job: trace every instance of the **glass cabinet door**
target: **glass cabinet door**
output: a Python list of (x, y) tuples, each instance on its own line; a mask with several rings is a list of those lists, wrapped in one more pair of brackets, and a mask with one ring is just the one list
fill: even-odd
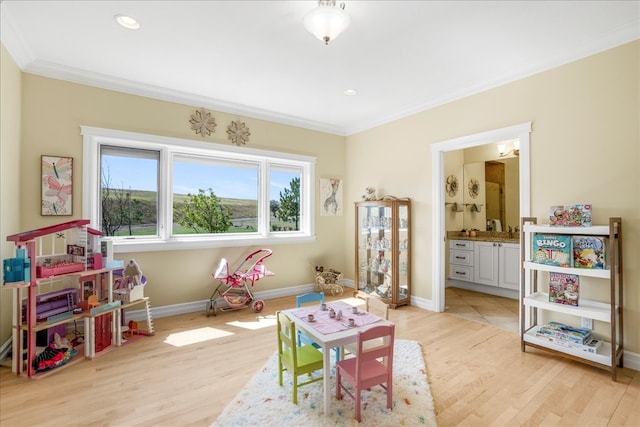
[(397, 304), (408, 304), (410, 296), (410, 245), (409, 224), (410, 220), (409, 213), (409, 204), (398, 204), (397, 242), (398, 246), (398, 264), (397, 268), (398, 274), (398, 279), (397, 294), (395, 297)]
[(355, 294), (359, 293), (382, 298), (392, 307), (399, 305), (408, 304), (410, 295), (410, 262), (409, 251), (410, 245), (409, 224), (410, 218), (409, 201), (403, 199), (360, 202), (356, 203), (356, 272), (357, 276)]

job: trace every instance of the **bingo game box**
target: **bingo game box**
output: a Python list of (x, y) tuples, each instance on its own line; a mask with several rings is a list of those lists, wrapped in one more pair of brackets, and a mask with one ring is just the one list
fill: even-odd
[(534, 233), (533, 238), (533, 262), (550, 265), (566, 267), (571, 267), (572, 258), (571, 243), (571, 235), (566, 235), (544, 234)]

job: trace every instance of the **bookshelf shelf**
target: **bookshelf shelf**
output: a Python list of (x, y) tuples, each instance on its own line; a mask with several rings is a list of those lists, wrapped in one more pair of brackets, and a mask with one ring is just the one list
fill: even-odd
[[(560, 227), (537, 224), (537, 219), (532, 217), (522, 217), (521, 222), (521, 257), (522, 261), (521, 276), (521, 348), (524, 353), (527, 346), (545, 350), (610, 371), (612, 380), (616, 381), (617, 367), (623, 367), (623, 332), (622, 221), (619, 217), (609, 218), (609, 224), (586, 227)], [(606, 251), (608, 258), (606, 269), (591, 269), (557, 266), (533, 262), (533, 242), (535, 233), (547, 235), (582, 236), (598, 236), (606, 238)], [(607, 337), (600, 327), (596, 338), (603, 342), (595, 353), (578, 348), (569, 347), (552, 339), (537, 335), (539, 329), (544, 323), (543, 319), (554, 318), (558, 316), (571, 319), (572, 326), (578, 327), (595, 322), (601, 322), (605, 324), (604, 330), (608, 330)], [(607, 298), (590, 299), (580, 298), (577, 306), (549, 301), (549, 280), (543, 280), (550, 275), (541, 273), (564, 273), (592, 279), (580, 281), (580, 295), (590, 287), (607, 286), (609, 293)], [(603, 292), (590, 292), (601, 297)]]

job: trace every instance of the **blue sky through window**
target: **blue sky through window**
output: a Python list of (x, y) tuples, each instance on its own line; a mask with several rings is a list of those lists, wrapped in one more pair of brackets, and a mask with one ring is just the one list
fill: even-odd
[[(174, 162), (174, 183), (173, 192), (179, 194), (197, 194), (199, 189), (212, 188), (217, 197), (257, 200), (258, 185), (257, 180), (257, 169), (228, 167), (217, 165), (183, 162)], [(103, 168), (108, 171), (111, 187), (135, 190), (150, 191), (157, 191), (157, 161), (153, 159), (130, 157), (103, 155), (102, 160)], [(271, 169), (271, 175), (269, 200), (279, 200), (279, 193), (289, 186), (293, 178), (302, 176), (299, 172), (276, 170)]]

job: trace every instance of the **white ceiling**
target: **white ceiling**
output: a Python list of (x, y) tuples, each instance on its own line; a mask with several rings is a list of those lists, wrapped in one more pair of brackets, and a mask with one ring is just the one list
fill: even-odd
[[(127, 92), (342, 135), (348, 135), (596, 53), (640, 38), (640, 1), (343, 1), (352, 23), (347, 31), (326, 46), (303, 29), (303, 16), (317, 5), (317, 1), (36, 1), (4, 0), (1, 5), (1, 40), (17, 64), (25, 72)], [(124, 30), (112, 18), (117, 13), (132, 15), (143, 25), (139, 31)], [(358, 96), (346, 97), (342, 92), (350, 88), (358, 90)]]

